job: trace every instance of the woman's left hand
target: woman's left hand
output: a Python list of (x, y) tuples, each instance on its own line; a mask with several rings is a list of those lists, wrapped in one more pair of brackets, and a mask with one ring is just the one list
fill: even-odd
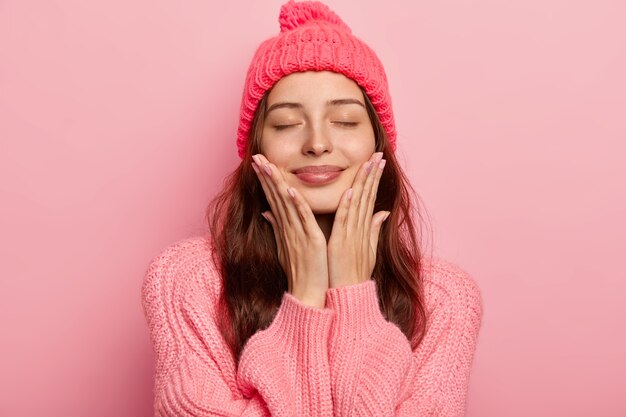
[(380, 178), (386, 161), (382, 159), (382, 151), (373, 154), (369, 161), (363, 164), (356, 176), (352, 187), (343, 194), (336, 212), (332, 230), (327, 246), (327, 250), (329, 281), (329, 288), (334, 288), (361, 283), (371, 278), (375, 264), (379, 233), (382, 223), (390, 212), (380, 211), (373, 215), (374, 207)]

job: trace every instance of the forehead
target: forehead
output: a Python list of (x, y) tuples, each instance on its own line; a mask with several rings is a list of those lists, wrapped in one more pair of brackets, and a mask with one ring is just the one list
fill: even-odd
[(357, 83), (351, 79), (342, 74), (328, 71), (309, 71), (305, 72), (298, 72), (290, 74), (282, 78), (273, 86), (268, 97), (268, 106), (279, 101), (289, 101), (305, 103), (307, 102), (324, 101), (339, 98), (352, 98), (363, 99), (363, 95)]

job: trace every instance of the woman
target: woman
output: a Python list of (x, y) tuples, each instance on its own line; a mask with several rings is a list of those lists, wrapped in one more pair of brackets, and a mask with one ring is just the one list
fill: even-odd
[(155, 355), (155, 415), (174, 416), (423, 416), (463, 416), (467, 386), (482, 314), (481, 294), (471, 276), (449, 263), (423, 256), (417, 242), (409, 184), (394, 156), (396, 134), (385, 72), (375, 53), (357, 38), (340, 18), (320, 2), (290, 2), (280, 8), (281, 33), (259, 45), (247, 75), (242, 103), (237, 145), (242, 161), (208, 210), (212, 236), (185, 239), (168, 247), (151, 262), (142, 287), (143, 304)]

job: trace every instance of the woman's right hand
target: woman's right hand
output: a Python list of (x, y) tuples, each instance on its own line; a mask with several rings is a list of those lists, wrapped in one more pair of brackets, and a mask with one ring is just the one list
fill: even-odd
[(257, 154), (252, 157), (255, 162), (253, 166), (272, 210), (262, 213), (272, 225), (277, 245), (279, 261), (288, 278), (289, 293), (305, 304), (323, 309), (325, 304), (326, 292), (329, 286), (326, 239), (316, 220), (310, 207), (302, 196), (293, 187), (289, 187), (280, 171), (261, 154)]

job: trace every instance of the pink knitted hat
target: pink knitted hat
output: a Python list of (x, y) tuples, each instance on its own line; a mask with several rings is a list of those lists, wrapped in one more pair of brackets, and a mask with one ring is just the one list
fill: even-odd
[(258, 48), (253, 58), (246, 77), (241, 106), (237, 142), (239, 157), (243, 159), (247, 140), (257, 106), (264, 93), (283, 77), (294, 72), (313, 71), (331, 71), (343, 74), (363, 87), (374, 107), (387, 134), (393, 152), (396, 148), (396, 131), (386, 75), (382, 64), (375, 52), (362, 41), (353, 35), (350, 28), (332, 11), (323, 3), (316, 1), (297, 2), (290, 0), (281, 7), (279, 18), (280, 31), (278, 35), (263, 42)]

